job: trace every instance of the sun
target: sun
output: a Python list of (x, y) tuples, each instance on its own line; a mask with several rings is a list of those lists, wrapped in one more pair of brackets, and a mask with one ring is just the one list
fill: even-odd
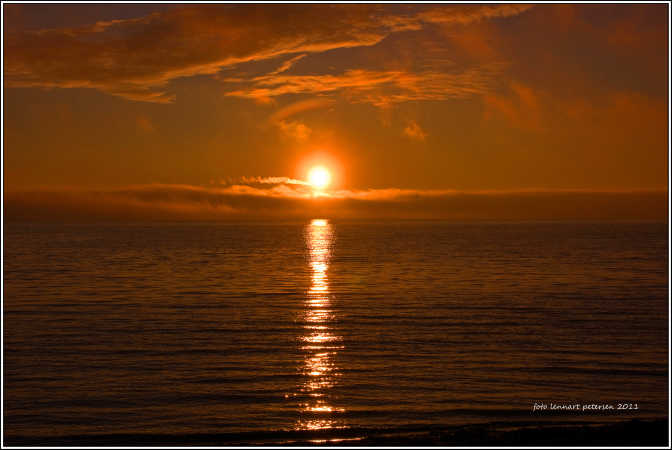
[(322, 189), (326, 188), (329, 184), (331, 180), (331, 175), (329, 171), (325, 168), (321, 166), (317, 166), (310, 169), (308, 176), (309, 183), (316, 189)]

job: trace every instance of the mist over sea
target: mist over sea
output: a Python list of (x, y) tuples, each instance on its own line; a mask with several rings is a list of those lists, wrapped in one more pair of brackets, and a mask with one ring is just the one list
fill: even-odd
[[(90, 225), (6, 224), (4, 231), (4, 430), (6, 437), (51, 437), (102, 434), (162, 434), (237, 433), (253, 444), (259, 433), (311, 430), (390, 429), (462, 425), (481, 422), (566, 419), (595, 422), (668, 417), (668, 226), (663, 223), (484, 223), (398, 222), (358, 223), (316, 220), (296, 223), (249, 223)], [(534, 404), (637, 404), (637, 410), (531, 411)]]

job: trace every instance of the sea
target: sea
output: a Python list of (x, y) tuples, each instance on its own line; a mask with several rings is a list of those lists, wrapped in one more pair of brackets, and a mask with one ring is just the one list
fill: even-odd
[[(217, 441), (244, 444), (285, 443), (318, 430), (326, 440), (359, 439), (373, 430), (428, 429), (483, 423), (564, 420), (598, 422), (668, 417), (669, 258), (668, 223), (543, 222), (539, 223), (353, 222), (317, 218), (303, 222), (267, 223), (42, 224), (7, 223), (3, 230), (3, 430), (6, 441), (53, 443), (66, 436), (92, 436), (131, 446), (139, 436), (215, 436)], [(579, 410), (552, 407), (579, 404)]]

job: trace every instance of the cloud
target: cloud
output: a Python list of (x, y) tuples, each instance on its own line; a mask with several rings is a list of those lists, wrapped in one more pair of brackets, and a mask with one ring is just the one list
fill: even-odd
[(663, 99), (630, 90), (617, 90), (593, 94), (592, 98), (577, 96), (564, 96), (518, 81), (513, 80), (508, 83), (507, 89), (500, 93), (490, 92), (482, 97), (484, 105), (484, 120), (496, 120), (503, 119), (512, 126), (530, 132), (547, 132), (554, 129), (572, 129), (576, 135), (578, 130), (587, 129), (586, 134), (593, 139), (605, 135), (598, 130), (610, 129), (606, 136), (611, 137), (626, 135), (632, 140), (641, 142), (655, 137), (659, 138), (655, 146), (664, 145), (667, 134), (666, 120), (667, 102)]
[[(242, 177), (237, 181), (240, 183), (249, 185), (258, 184), (280, 184), (303, 185), (309, 185), (309, 183), (305, 181), (294, 179), (287, 177)], [(233, 183), (223, 183), (227, 185)]]
[(323, 108), (327, 107), (333, 104), (333, 100), (326, 98), (313, 98), (292, 103), (281, 108), (270, 116), (269, 121), (272, 122), (277, 122), (288, 118), (296, 114), (311, 110)]
[(518, 128), (530, 131), (542, 131), (546, 129), (545, 118), (545, 111), (541, 106), (541, 92), (529, 86), (517, 81), (511, 81), (507, 91), (501, 94), (489, 93), (483, 97), (485, 107), (484, 114), (486, 119), (503, 116), (512, 124)]
[(517, 5), (513, 4), (483, 5), (458, 5), (455, 4), (447, 6), (425, 8), (416, 13), (385, 14), (380, 17), (380, 21), (395, 31), (415, 31), (421, 29), (428, 24), (454, 24), (465, 25), (484, 20), (509, 17), (518, 15), (534, 7), (534, 5), (526, 4)]
[(270, 116), (268, 120), (268, 124), (277, 128), (284, 136), (299, 142), (303, 142), (307, 141), (312, 133), (312, 129), (300, 120), (288, 120), (291, 116), (307, 111), (326, 107), (332, 104), (333, 100), (322, 98), (315, 98), (292, 103), (279, 109)]
[(427, 135), (417, 123), (417, 122), (412, 119), (404, 129), (403, 132), (409, 138), (421, 141), (425, 141)]
[(454, 98), (465, 98), (490, 92), (497, 81), (497, 77), (502, 67), (499, 63), (452, 73), (429, 71), (415, 73), (404, 71), (349, 70), (339, 75), (290, 75), (262, 76), (253, 78), (249, 86), (228, 92), (224, 95), (251, 99), (275, 97), (290, 94), (303, 94), (320, 95), (341, 92), (346, 99), (354, 103), (370, 103), (377, 106), (386, 106), (400, 102), (430, 100), (444, 100)]
[(288, 71), (295, 63), (301, 59), (308, 55), (304, 53), (296, 56), (284, 62), (283, 63), (280, 67), (274, 71), (271, 72), (267, 75), (275, 75)]
[(4, 71), (6, 87), (31, 87), (92, 88), (133, 100), (168, 102), (174, 97), (165, 90), (168, 82), (177, 78), (217, 73), (222, 67), (294, 53), (322, 52), (333, 49), (372, 45), (383, 39), (390, 30), (369, 21), (366, 7), (316, 7), (288, 5), (263, 7), (247, 5), (234, 7), (209, 5), (176, 9), (133, 19), (99, 22), (90, 26), (11, 33), (5, 36)]
[[(384, 5), (199, 5), (172, 9), (137, 18), (101, 21), (85, 26), (30, 30), (10, 30), (4, 37), (4, 81), (6, 87), (91, 88), (131, 100), (168, 104), (176, 99), (167, 86), (172, 80), (199, 75), (214, 75), (222, 69), (246, 62), (266, 60), (286, 55), (295, 55), (267, 76), (283, 75), (300, 59), (306, 55), (337, 49), (376, 45), (392, 33), (420, 29), (428, 24), (453, 22), (462, 24), (483, 19), (510, 16), (521, 12), (526, 8), (510, 5), (417, 7), (409, 13), (398, 13)], [(263, 88), (281, 92), (281, 83), (273, 83)], [(286, 78), (282, 81), (296, 88), (297, 79)], [(259, 92), (250, 95), (240, 91), (237, 96), (260, 98)], [(23, 13), (30, 14), (30, 7), (24, 4)], [(270, 81), (256, 80), (263, 86)]]
[(526, 4), (501, 4), (497, 5), (484, 5), (468, 7), (458, 7), (451, 9), (435, 8), (418, 14), (418, 19), (424, 22), (444, 24), (462, 24), (462, 25), (489, 19), (509, 17), (518, 15), (534, 7), (534, 5)]
[(59, 222), (155, 220), (159, 221), (277, 219), (305, 219), (319, 217), (338, 219), (366, 219), (387, 218), (410, 219), (475, 220), (644, 220), (667, 221), (667, 191), (601, 191), (579, 190), (507, 190), (475, 191), (395, 189), (337, 190), (318, 197), (304, 182), (283, 177), (251, 177), (227, 185), (206, 187), (200, 186), (153, 184), (103, 190), (88, 191), (69, 189), (22, 192), (4, 192), (5, 219), (9, 222), (28, 221), (55, 221)]
[(298, 142), (303, 142), (307, 141), (310, 136), (313, 130), (300, 121), (288, 121), (282, 120), (277, 122), (277, 125), (282, 134)]

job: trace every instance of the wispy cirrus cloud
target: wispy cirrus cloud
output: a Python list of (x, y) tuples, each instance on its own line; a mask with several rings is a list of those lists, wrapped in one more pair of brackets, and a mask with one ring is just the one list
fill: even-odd
[(339, 92), (348, 100), (355, 103), (370, 103), (377, 106), (387, 106), (391, 104), (410, 101), (433, 100), (444, 100), (452, 98), (464, 98), (489, 92), (497, 79), (497, 75), (502, 69), (502, 64), (491, 64), (486, 66), (451, 73), (430, 71), (416, 73), (396, 70), (384, 71), (362, 70), (364, 69), (349, 70), (341, 74), (291, 75), (263, 76), (253, 78), (247, 86), (227, 92), (226, 96), (240, 97), (254, 99), (275, 97), (290, 94), (300, 94), (323, 95)]
[[(162, 103), (172, 102), (175, 98), (167, 86), (170, 82), (179, 78), (201, 75), (214, 75), (223, 68), (247, 62), (265, 60), (285, 55), (295, 55), (266, 76), (271, 77), (286, 73), (297, 61), (311, 54), (330, 50), (376, 45), (392, 33), (419, 29), (435, 23), (461, 23), (519, 14), (527, 8), (508, 5), (450, 5), (399, 10), (377, 5), (200, 5), (172, 9), (137, 18), (101, 21), (87, 26), (28, 30), (12, 30), (4, 36), (4, 78), (6, 87), (91, 88), (131, 100)], [(306, 83), (305, 79), (283, 78), (281, 82), (253, 80), (255, 87), (246, 91), (238, 89), (235, 95), (245, 97), (258, 97), (261, 88), (277, 95), (284, 91), (304, 92), (296, 86)], [(327, 80), (323, 84), (322, 93), (340, 89), (338, 80)], [(331, 81), (336, 83), (333, 88), (325, 89), (323, 85)], [(425, 74), (422, 78), (435, 79), (441, 75)], [(358, 77), (346, 71), (345, 78)], [(408, 98), (424, 99), (422, 94)], [(281, 84), (289, 85), (283, 91)], [(399, 96), (396, 102), (407, 98)], [(387, 74), (394, 77), (403, 75)]]
[(270, 116), (269, 121), (273, 123), (288, 119), (290, 117), (303, 112), (316, 109), (325, 108), (330, 106), (335, 102), (331, 99), (322, 97), (312, 98), (292, 103), (281, 108), (276, 111)]
[(469, 8), (459, 7), (450, 10), (439, 8), (435, 8), (419, 13), (415, 18), (422, 22), (447, 24), (445, 23), (451, 23), (466, 24), (483, 20), (516, 16), (534, 7), (532, 4), (499, 4), (495, 5), (480, 5)]
[(299, 61), (308, 55), (304, 53), (293, 57), (285, 61), (275, 70), (269, 73), (268, 75), (276, 75), (287, 71)]
[[(323, 52), (332, 49), (372, 45), (383, 39), (390, 30), (371, 22), (367, 17), (367, 8), (310, 7), (285, 5), (274, 7), (243, 6), (223, 7), (210, 5), (183, 8), (152, 14), (142, 18), (101, 22), (84, 27), (19, 32), (5, 35), (5, 84), (12, 87), (31, 87), (92, 88), (133, 100), (168, 102), (174, 99), (166, 90), (167, 83), (177, 78), (217, 73), (222, 67), (294, 53)], [(325, 14), (329, 16), (329, 20), (322, 20)]]
[(312, 129), (301, 120), (291, 119), (292, 116), (307, 111), (327, 107), (334, 103), (331, 99), (323, 98), (311, 98), (313, 99), (304, 100), (292, 103), (281, 108), (274, 112), (268, 119), (268, 125), (277, 128), (282, 135), (299, 142), (306, 142), (312, 133)]

